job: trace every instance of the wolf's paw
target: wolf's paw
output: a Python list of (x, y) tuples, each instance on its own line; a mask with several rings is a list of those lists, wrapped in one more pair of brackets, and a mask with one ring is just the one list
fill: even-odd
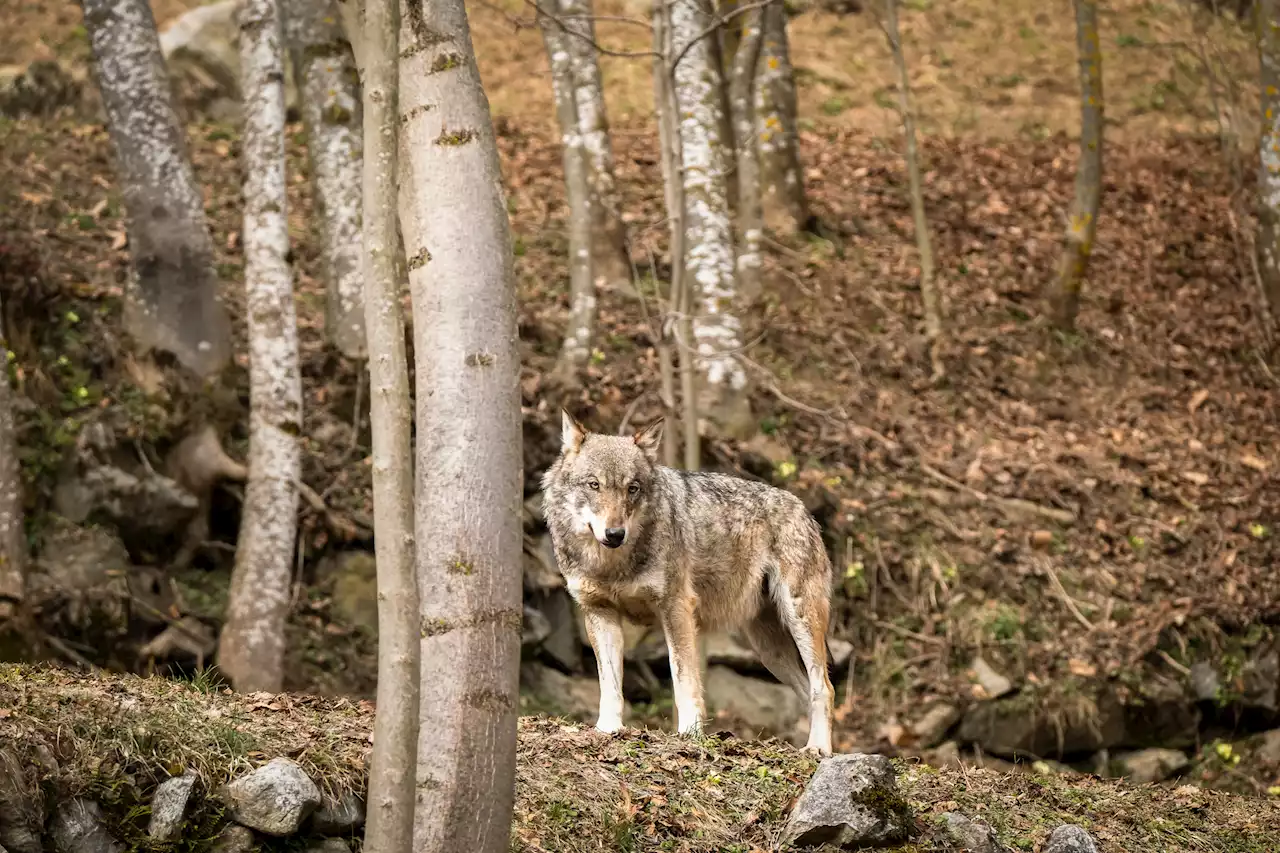
[(611, 734), (622, 730), (625, 728), (620, 718), (600, 718), (595, 727), (598, 732), (606, 734)]
[(830, 745), (826, 744), (818, 744), (810, 743), (801, 749), (802, 753), (816, 757), (828, 757), (832, 755), (832, 749)]

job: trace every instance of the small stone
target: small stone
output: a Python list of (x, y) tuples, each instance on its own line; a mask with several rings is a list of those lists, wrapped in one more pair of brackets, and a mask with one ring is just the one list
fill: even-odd
[(228, 807), (233, 820), (252, 829), (274, 836), (286, 836), (295, 833), (305, 819), (321, 805), (322, 799), (320, 791), (298, 764), (290, 759), (279, 757), (222, 787), (218, 795)]
[(963, 765), (959, 745), (952, 739), (940, 745), (934, 752), (931, 764), (941, 768), (959, 767)]
[(1193, 693), (1198, 701), (1212, 701), (1217, 698), (1220, 688), (1220, 679), (1215, 669), (1211, 663), (1204, 661), (1193, 664), (1190, 668), (1190, 679)]
[(111, 836), (105, 825), (100, 807), (97, 803), (89, 800), (77, 798), (61, 804), (56, 810), (50, 832), (58, 853), (124, 853), (125, 847)]
[(1043, 848), (1041, 853), (1100, 853), (1096, 843), (1086, 830), (1077, 826), (1064, 824), (1060, 826), (1051, 833)]
[(1006, 849), (1000, 842), (993, 829), (984, 821), (971, 819), (957, 812), (947, 812), (942, 816), (945, 821), (945, 831), (953, 843), (967, 853), (1002, 853)]
[(366, 817), (365, 805), (362, 799), (352, 792), (346, 792), (336, 799), (325, 797), (320, 808), (312, 817), (311, 827), (314, 832), (323, 835), (340, 835), (350, 833), (364, 825)]
[(1140, 784), (1151, 784), (1167, 779), (1188, 766), (1190, 762), (1186, 754), (1178, 750), (1157, 748), (1152, 748), (1126, 754), (1119, 759), (1124, 775), (1134, 782)]
[(941, 742), (953, 725), (960, 720), (961, 714), (960, 710), (953, 705), (946, 703), (934, 704), (920, 719), (911, 724), (911, 731), (916, 737), (921, 747), (928, 748)]
[(210, 853), (249, 853), (256, 848), (256, 840), (252, 831), (246, 827), (234, 824), (228, 824), (215, 839)]
[(1010, 679), (994, 670), (981, 656), (976, 656), (970, 666), (978, 683), (986, 694), (986, 698), (997, 699), (1013, 691), (1014, 687)]
[(853, 644), (845, 640), (829, 636), (828, 635), (827, 642), (830, 658), (830, 665), (835, 669), (843, 669), (848, 663), (853, 654), (854, 648)]
[(170, 778), (161, 783), (154, 794), (151, 806), (151, 817), (148, 830), (149, 836), (158, 841), (170, 840), (181, 827), (186, 814), (187, 806), (197, 778), (194, 774), (186, 773), (184, 775)]
[(1257, 751), (1257, 756), (1260, 760), (1271, 763), (1280, 763), (1280, 729), (1274, 729), (1263, 734), (1261, 744)]
[(784, 836), (785, 843), (808, 847), (832, 844), (848, 849), (871, 846), (886, 846), (906, 840), (912, 820), (909, 808), (900, 794), (892, 764), (886, 756), (855, 753), (824, 758), (806, 787), (788, 821)]
[(322, 839), (307, 846), (305, 853), (351, 853), (350, 844), (344, 839), (331, 837)]
[(552, 627), (550, 622), (544, 614), (526, 604), (523, 608), (521, 643), (522, 648), (534, 648), (543, 642), (552, 633)]

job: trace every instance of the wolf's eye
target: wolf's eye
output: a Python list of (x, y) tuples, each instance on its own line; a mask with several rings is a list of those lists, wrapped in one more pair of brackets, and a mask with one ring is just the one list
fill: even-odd
[(640, 490), (640, 487), (638, 483), (633, 482), (628, 485), (628, 493), (633, 497), (639, 494)]
[(599, 482), (595, 479), (588, 481), (588, 486), (593, 490), (599, 490), (600, 486)]

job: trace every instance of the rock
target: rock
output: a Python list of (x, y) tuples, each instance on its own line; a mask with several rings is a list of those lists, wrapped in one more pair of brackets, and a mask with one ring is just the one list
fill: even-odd
[(937, 703), (931, 707), (916, 721), (912, 723), (910, 727), (918, 742), (919, 746), (926, 748), (932, 747), (942, 741), (951, 728), (962, 717), (959, 709), (948, 703)]
[(124, 853), (125, 847), (113, 838), (105, 825), (100, 807), (97, 803), (86, 799), (78, 798), (64, 802), (56, 809), (50, 829), (55, 848), (61, 853)]
[(239, 117), (241, 95), (239, 77), (238, 32), (236, 17), (239, 0), (224, 0), (219, 2), (198, 6), (179, 16), (159, 34), (161, 51), (174, 84), (176, 99), (187, 111), (203, 113), (217, 120), (235, 120)]
[(566, 675), (550, 667), (534, 663), (522, 665), (520, 673), (521, 690), (532, 694), (538, 703), (550, 709), (555, 713), (580, 721), (594, 723), (599, 709), (599, 684), (595, 677), (575, 677)]
[(345, 839), (332, 837), (321, 839), (317, 842), (308, 845), (305, 849), (306, 853), (351, 853), (351, 848), (349, 843)]
[(527, 597), (528, 603), (545, 616), (550, 626), (550, 633), (541, 643), (541, 653), (549, 657), (564, 669), (573, 672), (580, 672), (583, 667), (583, 645), (578, 635), (573, 603), (567, 590), (562, 587), (530, 592)]
[(1040, 853), (1099, 853), (1098, 847), (1092, 837), (1083, 828), (1072, 825), (1061, 825), (1051, 833)]
[(1263, 734), (1261, 743), (1257, 750), (1256, 754), (1259, 759), (1266, 762), (1280, 764), (1280, 729), (1274, 729)]
[(75, 104), (81, 97), (81, 85), (55, 60), (42, 59), (33, 62), (24, 68), (17, 66), (0, 67), (0, 115), (12, 118), (27, 116), (47, 116), (62, 107)]
[(1207, 661), (1200, 661), (1190, 666), (1190, 680), (1193, 693), (1198, 701), (1210, 702), (1216, 700), (1221, 689), (1221, 682), (1215, 667)]
[(29, 578), (30, 601), (41, 614), (42, 627), (51, 631), (63, 630), (91, 638), (94, 644), (104, 644), (128, 634), (131, 605), (129, 575), (132, 568), (127, 550), (118, 538), (101, 527), (80, 527), (54, 515), (43, 539), (39, 557)]
[(1170, 749), (1151, 748), (1118, 756), (1118, 761), (1125, 776), (1135, 783), (1148, 784), (1162, 781), (1172, 776), (1189, 765), (1189, 759), (1182, 751)]
[(993, 829), (984, 821), (974, 820), (955, 812), (948, 812), (941, 815), (945, 822), (944, 831), (952, 843), (967, 853), (1002, 853), (1006, 849), (1000, 842)]
[(980, 656), (976, 656), (970, 666), (974, 676), (985, 693), (985, 698), (998, 699), (1013, 691), (1014, 685), (1009, 679), (995, 670)]
[(930, 763), (941, 768), (961, 767), (963, 763), (959, 746), (955, 741), (947, 741), (939, 746), (934, 752)]
[(1242, 686), (1242, 701), (1245, 707), (1257, 709), (1273, 714), (1280, 710), (1280, 650), (1274, 644), (1256, 651), (1245, 663), (1240, 672), (1240, 678)]
[(704, 690), (708, 711), (726, 712), (755, 732), (767, 732), (778, 735), (786, 734), (806, 712), (805, 704), (791, 687), (739, 674), (731, 669), (721, 666), (710, 666), (708, 670)]
[(41, 817), (44, 812), (44, 798), (30, 762), (20, 762), (14, 753), (0, 746), (0, 843), (13, 853), (42, 853), (41, 830)]
[(565, 583), (563, 575), (559, 571), (552, 541), (549, 532), (527, 541), (523, 552), (523, 585), (526, 592), (535, 593), (564, 587)]
[(371, 553), (361, 550), (349, 550), (339, 553), (326, 568), (325, 573), (333, 578), (332, 597), (332, 612), (339, 620), (348, 626), (361, 628), (374, 638), (378, 637), (377, 585), (375, 556)]
[(552, 630), (550, 622), (542, 613), (526, 604), (523, 608), (521, 642), (522, 648), (530, 648), (537, 647), (551, 634)]
[(313, 832), (324, 835), (341, 835), (350, 833), (364, 825), (366, 818), (365, 802), (353, 792), (347, 792), (337, 799), (325, 797), (319, 809), (312, 815), (311, 828)]
[(706, 634), (705, 642), (708, 665), (723, 665), (740, 670), (761, 669), (762, 665), (754, 651), (730, 633), (724, 632)]
[(844, 640), (828, 636), (827, 643), (830, 656), (830, 663), (833, 669), (841, 669), (845, 668), (853, 654), (854, 648), (853, 644)]
[(1138, 690), (1139, 695), (1127, 700), (1124, 708), (1126, 737), (1125, 746), (1132, 748), (1156, 747), (1182, 749), (1195, 748), (1198, 739), (1202, 713), (1181, 684), (1166, 681), (1144, 683)]
[(185, 818), (188, 804), (197, 779), (193, 773), (186, 773), (181, 776), (172, 777), (161, 783), (153, 797), (151, 805), (151, 815), (148, 832), (152, 839), (159, 841), (169, 840), (179, 831)]
[(910, 811), (898, 790), (895, 773), (889, 759), (884, 756), (854, 753), (828, 757), (821, 761), (792, 812), (784, 832), (784, 843), (807, 847), (830, 844), (849, 849), (871, 846), (887, 846), (905, 841), (912, 822)]
[(229, 824), (223, 828), (213, 843), (210, 853), (249, 853), (255, 849), (257, 845), (253, 832), (246, 827), (234, 824)]
[(1093, 703), (1082, 698), (1075, 708), (1049, 711), (1037, 707), (1029, 696), (1016, 696), (996, 701), (978, 703), (965, 712), (956, 735), (958, 742), (979, 744), (984, 752), (1007, 758), (1077, 755), (1116, 747), (1125, 740), (1124, 711), (1111, 693), (1104, 693)]
[(319, 789), (296, 762), (287, 758), (279, 757), (222, 787), (219, 792), (220, 799), (228, 806), (232, 819), (249, 828), (274, 836), (287, 836), (296, 832), (304, 820), (320, 807), (322, 799)]
[(116, 526), (126, 538), (133, 536), (145, 539), (165, 536), (186, 526), (199, 509), (199, 499), (171, 478), (149, 470), (132, 471), (112, 465), (99, 465), (90, 462), (67, 471), (55, 487), (54, 505), (57, 512), (73, 523), (79, 524), (91, 519), (103, 519)]
[(543, 492), (539, 491), (525, 498), (523, 505), (523, 509), (526, 526), (535, 526), (545, 523), (544, 498)]

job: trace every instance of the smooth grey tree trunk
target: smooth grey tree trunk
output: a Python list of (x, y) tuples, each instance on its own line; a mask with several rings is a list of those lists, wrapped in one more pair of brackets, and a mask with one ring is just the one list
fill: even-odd
[(570, 384), (580, 380), (582, 370), (589, 361), (595, 333), (598, 282), (593, 273), (593, 243), (592, 194), (589, 177), (589, 158), (579, 120), (572, 41), (576, 36), (566, 31), (562, 23), (549, 15), (539, 13), (538, 20), (550, 62), (557, 117), (561, 132), (569, 227), (570, 317), (555, 374), (558, 381)]
[(736, 356), (742, 345), (740, 321), (736, 313), (737, 291), (731, 214), (726, 193), (730, 141), (723, 139), (722, 78), (704, 35), (712, 22), (699, 0), (673, 0), (671, 8), (674, 89), (679, 115), (679, 132), (684, 205), (685, 272), (696, 312), (692, 325), (700, 384), (698, 411), (727, 435), (744, 434), (751, 420), (745, 369)]
[(245, 288), (250, 356), (250, 429), (249, 470), (225, 625), (220, 639), (219, 666), (239, 692), (280, 691), (283, 679), (286, 622), (290, 601), (301, 457), (298, 437), (302, 422), (302, 398), (292, 274), (287, 257), (289, 246), (286, 212), (284, 54), (278, 0), (244, 0), (238, 15), (244, 112), (243, 151), (245, 168), (244, 213)]
[(211, 377), (224, 366), (231, 352), (229, 319), (219, 299), (213, 247), (205, 216), (202, 193), (192, 171), (184, 133), (172, 102), (172, 93), (150, 6), (145, 0), (82, 0), (85, 26), (92, 50), (126, 212), (131, 261), (124, 316), (125, 327), (142, 350), (165, 350), (200, 378)]
[(306, 132), (319, 225), (326, 295), (326, 327), (328, 337), (344, 356), (355, 359), (366, 358), (362, 269), (360, 260), (362, 148), (360, 91), (354, 56), (341, 27), (337, 0), (282, 0), (286, 34)]
[(753, 301), (761, 295), (763, 212), (759, 175), (760, 167), (756, 128), (754, 89), (762, 41), (762, 9), (756, 8), (747, 11), (729, 25), (740, 34), (734, 46), (729, 88), (730, 102), (734, 123), (734, 140), (736, 152), (738, 197), (737, 210), (738, 225), (737, 266), (739, 290), (744, 300)]
[(1258, 179), (1258, 267), (1262, 282), (1263, 295), (1273, 318), (1280, 322), (1280, 0), (1259, 0), (1257, 12), (1257, 34), (1261, 75), (1261, 107), (1262, 125)]
[(366, 11), (364, 44), (369, 59), (365, 79), (363, 190), (364, 299), (371, 392), (372, 469), (379, 634), (377, 700), (370, 771), (368, 820), (364, 837), (365, 853), (409, 853), (413, 848), (420, 689), (419, 597), (414, 554), (413, 460), (411, 450), (411, 407), (398, 260), (403, 255), (398, 238), (397, 193), (399, 102), (398, 52), (400, 17), (399, 0), (369, 0)]
[(796, 233), (807, 227), (809, 214), (799, 159), (797, 117), (797, 102), (793, 69), (790, 58), (784, 0), (774, 0), (763, 8), (763, 40), (755, 90), (759, 144), (761, 192), (765, 226), (777, 233)]
[(400, 38), (400, 217), (409, 265), (416, 367), (416, 497), (417, 561), (422, 617), (421, 727), (418, 746), (418, 796), (414, 848), (417, 853), (506, 853), (513, 807), (522, 597), (520, 512), (523, 469), (515, 288), (512, 246), (493, 125), (477, 67), (463, 0), (407, 0)]
[(24, 524), (23, 491), (14, 419), (15, 406), (14, 393), (9, 381), (8, 352), (3, 325), (3, 311), (0, 305), (0, 622), (6, 621), (16, 615), (25, 600), (25, 584), (28, 560), (28, 552)]

